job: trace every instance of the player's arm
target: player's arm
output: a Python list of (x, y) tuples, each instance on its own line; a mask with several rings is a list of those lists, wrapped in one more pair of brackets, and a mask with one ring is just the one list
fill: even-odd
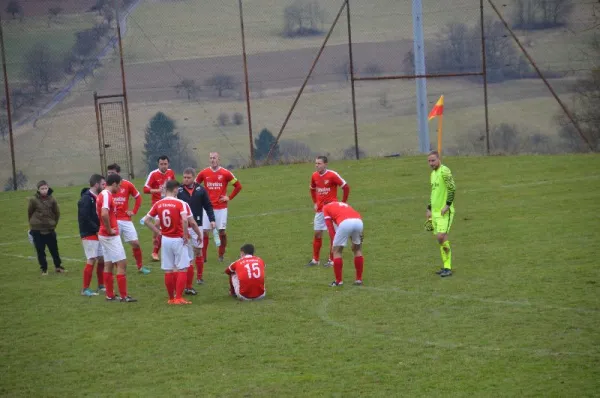
[(78, 218), (84, 221), (84, 223), (88, 225), (90, 229), (98, 231), (99, 227), (100, 226), (96, 224), (94, 215), (95, 211), (93, 207), (92, 201), (89, 195), (84, 195), (80, 202), (80, 206), (78, 206)]
[(326, 215), (325, 217), (325, 221), (328, 231), (329, 235), (332, 240), (335, 236), (335, 229), (334, 227), (332, 218), (330, 216)]
[(194, 232), (195, 232), (197, 236), (199, 241), (200, 241), (202, 234), (197, 223), (196, 222), (193, 217), (193, 215), (190, 215), (188, 218), (189, 227), (191, 227)]
[(215, 222), (215, 219), (214, 210), (208, 194), (206, 190), (202, 188), (201, 199), (202, 206), (207, 215), (208, 219), (211, 224)]
[(152, 188), (152, 185), (153, 187), (155, 181), (153, 177), (155, 175), (152, 173), (150, 173), (146, 181), (144, 186), (143, 191), (146, 194), (150, 194), (161, 193), (161, 188)]
[(230, 275), (236, 274), (235, 273), (235, 268), (236, 264), (235, 262), (231, 264), (224, 270), (225, 274)]
[(342, 202), (347, 203), (348, 198), (350, 193), (350, 188), (348, 184), (346, 182), (339, 174), (335, 173), (334, 172), (335, 176), (334, 180), (336, 184), (342, 188), (343, 194)]
[(104, 207), (101, 210), (101, 222), (104, 224), (105, 228), (109, 234), (110, 236), (114, 235), (114, 232), (110, 225), (110, 222), (109, 209)]
[(201, 184), (204, 180), (204, 176), (202, 172), (203, 171), (200, 171), (197, 176), (195, 180), (195, 181), (197, 184)]
[(155, 206), (153, 206), (146, 216), (144, 218), (144, 225), (150, 229), (155, 235), (160, 235), (160, 231), (156, 226), (154, 223), (154, 217), (156, 217), (157, 213)]
[(455, 195), (456, 187), (451, 171), (445, 166), (442, 170), (442, 178), (447, 189), (447, 194), (446, 205), (451, 206), (454, 201)]
[(131, 189), (130, 193), (131, 195), (135, 200), (134, 209), (133, 207), (132, 214), (129, 216), (137, 214), (141, 206), (142, 202), (142, 197), (137, 189), (132, 185), (131, 184)]
[(35, 203), (34, 199), (30, 199), (29, 201), (28, 210), (28, 220), (30, 220), (35, 211)]
[(181, 213), (181, 215), (182, 225), (184, 237), (184, 240), (188, 241), (190, 237), (188, 227), (189, 229), (188, 214), (185, 210)]
[(56, 216), (56, 224), (57, 226), (60, 218), (60, 208), (55, 198), (53, 201), (53, 209)]

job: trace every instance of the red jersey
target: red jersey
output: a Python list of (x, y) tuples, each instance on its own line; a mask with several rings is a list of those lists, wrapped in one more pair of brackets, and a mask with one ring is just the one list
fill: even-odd
[(340, 202), (333, 202), (328, 204), (323, 207), (323, 214), (325, 219), (331, 219), (335, 224), (340, 225), (344, 220), (349, 219), (361, 219), (360, 213), (359, 213), (346, 203)]
[[(100, 236), (114, 236), (119, 234), (118, 230), (117, 217), (117, 208), (113, 198), (113, 194), (109, 190), (105, 189), (97, 196), (96, 205), (97, 214), (100, 221), (100, 228), (98, 234)], [(109, 213), (109, 219), (110, 227), (114, 230), (114, 235), (109, 235), (104, 223), (102, 220), (102, 209), (108, 209)]]
[(210, 200), (214, 210), (224, 209), (227, 208), (227, 202), (220, 202), (219, 199), (223, 196), (227, 195), (227, 188), (229, 183), (235, 184), (238, 180), (229, 170), (219, 167), (216, 171), (209, 167), (202, 170), (197, 176), (195, 181), (199, 184), (203, 183), (209, 195)]
[[(168, 180), (175, 180), (175, 173), (171, 169), (167, 169), (165, 173), (161, 173), (159, 169), (154, 169), (148, 176), (144, 188), (144, 193), (150, 193), (150, 189), (162, 189)], [(152, 193), (152, 204), (154, 204), (162, 198), (162, 193)]]
[(121, 182), (119, 190), (113, 197), (117, 210), (117, 219), (122, 220), (131, 221), (131, 217), (126, 214), (129, 209), (129, 197), (137, 198), (140, 194), (133, 184), (129, 181), (124, 179)]
[(257, 298), (265, 293), (264, 271), (265, 267), (264, 261), (258, 257), (250, 255), (246, 255), (229, 266), (225, 271), (227, 274), (231, 274), (235, 273), (239, 279), (240, 287), (239, 293), (246, 298)]
[(188, 218), (192, 214), (189, 205), (181, 200), (171, 197), (167, 197), (160, 200), (154, 204), (148, 214), (151, 218), (158, 217), (161, 229), (161, 235), (172, 238), (183, 238), (184, 234), (183, 225), (183, 220)]
[(336, 172), (331, 170), (327, 170), (322, 174), (316, 171), (313, 174), (311, 178), (310, 189), (316, 193), (317, 212), (321, 212), (325, 204), (338, 201), (337, 196), (337, 187), (343, 188), (346, 184), (346, 181)]

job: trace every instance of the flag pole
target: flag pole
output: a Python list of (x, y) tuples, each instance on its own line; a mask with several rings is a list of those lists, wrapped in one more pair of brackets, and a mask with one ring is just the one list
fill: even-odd
[(438, 122), (437, 141), (437, 150), (441, 158), (442, 148), (442, 130), (443, 116), (441, 113), (438, 117)]

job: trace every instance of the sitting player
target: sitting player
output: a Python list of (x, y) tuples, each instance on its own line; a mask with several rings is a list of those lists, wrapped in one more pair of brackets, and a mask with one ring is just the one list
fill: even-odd
[[(333, 242), (333, 255), (335, 280), (329, 285), (332, 287), (343, 285), (343, 263), (342, 256), (343, 248), (347, 245), (348, 238), (352, 238), (352, 250), (354, 254), (354, 262), (356, 274), (354, 285), (363, 285), (362, 278), (364, 259), (362, 254), (363, 224), (360, 214), (346, 203), (340, 202), (333, 202), (323, 206), (323, 214), (330, 236)], [(334, 222), (337, 226), (337, 230), (334, 229)]]
[(230, 295), (244, 301), (263, 299), (266, 294), (264, 278), (264, 273), (265, 265), (262, 259), (254, 255), (254, 246), (251, 244), (246, 244), (240, 248), (240, 259), (233, 263), (225, 269), (225, 273), (229, 275)]

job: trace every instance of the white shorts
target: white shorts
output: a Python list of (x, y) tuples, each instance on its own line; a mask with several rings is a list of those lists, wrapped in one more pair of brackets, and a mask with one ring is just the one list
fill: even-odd
[(356, 246), (362, 243), (363, 225), (363, 220), (354, 218), (356, 219), (347, 219), (341, 222), (337, 229), (333, 242), (333, 247), (345, 247), (349, 237), (352, 241)]
[(94, 240), (82, 239), (82, 243), (85, 253), (86, 259), (94, 259), (103, 256), (102, 247), (99, 240)]
[(166, 271), (181, 270), (187, 269), (189, 265), (188, 251), (184, 244), (183, 238), (174, 238), (162, 236), (161, 259), (161, 269)]
[(236, 274), (234, 272), (231, 276), (232, 285), (233, 285), (236, 296), (241, 300), (245, 301), (249, 301), (258, 300), (264, 298), (266, 294), (266, 290), (261, 296), (254, 298), (247, 298), (241, 295), (240, 292), (240, 285), (239, 280)]
[(118, 227), (119, 229), (120, 235), (126, 243), (138, 240), (137, 232), (132, 221), (122, 220), (117, 220)]
[(125, 251), (123, 245), (119, 236), (99, 236), (99, 239), (104, 257), (105, 262), (115, 263), (126, 259)]
[(199, 243), (197, 239), (197, 234), (194, 232), (192, 228), (189, 228), (190, 239), (186, 245), (187, 249), (188, 257), (188, 261), (190, 262), (195, 258), (194, 249), (194, 248), (199, 249), (203, 248), (203, 231), (204, 230), (200, 229), (201, 234)]
[[(228, 208), (222, 209), (214, 210), (215, 218), (216, 228), (220, 230), (222, 229), (226, 229), (228, 214)], [(210, 223), (206, 212), (203, 209), (203, 217), (202, 228), (206, 230), (210, 230)]]
[(323, 212), (316, 212), (314, 218), (314, 230), (317, 231), (326, 231), (327, 227), (324, 218)]

